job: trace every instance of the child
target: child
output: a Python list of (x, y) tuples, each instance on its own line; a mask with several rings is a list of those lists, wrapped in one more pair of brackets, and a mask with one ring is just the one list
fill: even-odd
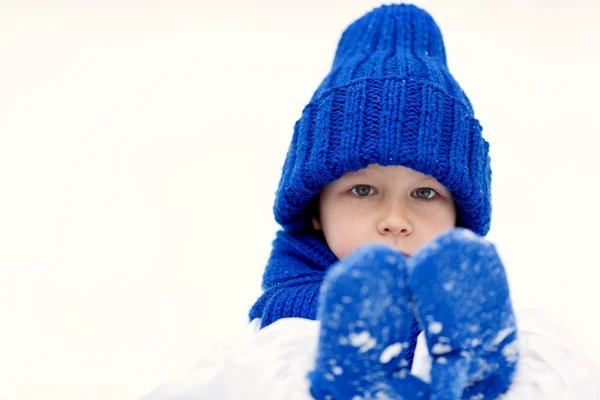
[(330, 73), (322, 82), (296, 125), (275, 200), (274, 215), (283, 230), (278, 232), (263, 279), (264, 292), (251, 309), (249, 332), (212, 351), (184, 381), (159, 387), (146, 398), (316, 399), (463, 399), (598, 398), (595, 366), (569, 335), (539, 313), (514, 314), (504, 268), (494, 246), (482, 238), (489, 231), (491, 215), (491, 175), (488, 145), (468, 99), (448, 70), (441, 33), (429, 14), (412, 5), (390, 5), (378, 7), (351, 24), (342, 35)]

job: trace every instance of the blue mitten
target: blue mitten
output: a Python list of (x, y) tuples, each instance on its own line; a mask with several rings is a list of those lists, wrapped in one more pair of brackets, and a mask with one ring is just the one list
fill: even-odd
[(503, 265), (493, 245), (467, 229), (455, 228), (439, 236), (416, 253), (408, 262), (408, 282), (414, 297), (415, 314), (425, 333), (429, 352), (433, 359), (431, 371), (431, 400), (484, 399), (495, 399), (508, 388), (514, 374), (518, 357), (516, 322), (511, 303), (507, 279)]
[(309, 374), (312, 395), (317, 399), (351, 399), (355, 396), (362, 398), (379, 398), (377, 393), (388, 388), (383, 383), (396, 367), (408, 367), (405, 355), (411, 335), (413, 312), (409, 305), (410, 298), (406, 278), (406, 257), (392, 248), (375, 244), (362, 246), (330, 268), (321, 287), (318, 317), (321, 323), (315, 370)]

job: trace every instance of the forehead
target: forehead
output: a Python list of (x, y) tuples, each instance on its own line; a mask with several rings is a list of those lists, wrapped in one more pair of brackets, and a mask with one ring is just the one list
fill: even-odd
[(346, 178), (358, 178), (362, 177), (373, 178), (379, 178), (383, 179), (388, 178), (399, 179), (397, 178), (412, 179), (416, 179), (414, 178), (423, 179), (430, 178), (435, 180), (435, 178), (403, 166), (381, 166), (377, 164), (371, 164), (366, 168), (356, 171), (346, 173), (339, 179)]

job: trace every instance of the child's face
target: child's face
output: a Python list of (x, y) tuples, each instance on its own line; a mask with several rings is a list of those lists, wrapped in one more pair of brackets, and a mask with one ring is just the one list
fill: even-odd
[(432, 177), (401, 166), (382, 166), (373, 164), (362, 170), (348, 173), (326, 186), (321, 192), (319, 200), (319, 216), (312, 219), (314, 229), (322, 230), (328, 245), (334, 254), (341, 259), (363, 244), (370, 243), (378, 243), (387, 244), (406, 254), (410, 255), (439, 234), (454, 227), (456, 223), (456, 212), (453, 198), (449, 190)]

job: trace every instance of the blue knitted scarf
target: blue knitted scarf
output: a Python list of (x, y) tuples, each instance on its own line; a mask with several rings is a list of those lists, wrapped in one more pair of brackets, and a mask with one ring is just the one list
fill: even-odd
[[(261, 317), (261, 329), (281, 318), (297, 317), (316, 320), (319, 297), (319, 289), (328, 268), (339, 260), (322, 240), (313, 235), (301, 233), (288, 233), (284, 231), (278, 231), (274, 241), (271, 254), (263, 276), (262, 288), (264, 292), (251, 309), (249, 314), (250, 320)], [(412, 332), (409, 350), (407, 354), (409, 362), (412, 363), (417, 337), (420, 331), (417, 322), (413, 319)]]

